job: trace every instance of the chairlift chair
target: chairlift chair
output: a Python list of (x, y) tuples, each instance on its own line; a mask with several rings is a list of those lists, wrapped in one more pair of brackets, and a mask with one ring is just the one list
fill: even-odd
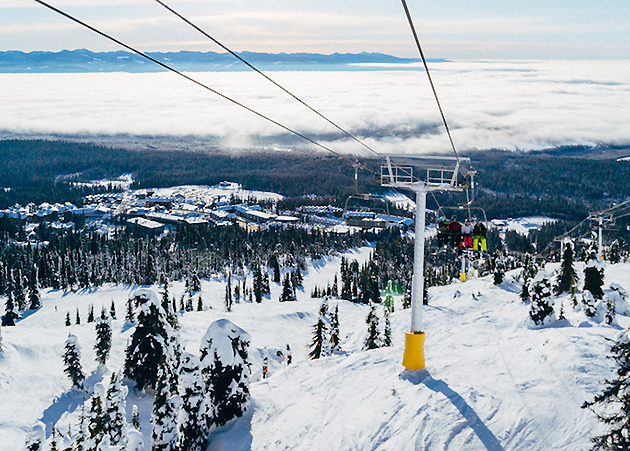
[(389, 202), (387, 198), (381, 195), (365, 193), (359, 193), (358, 186), (358, 170), (362, 167), (358, 164), (354, 164), (355, 174), (355, 194), (350, 195), (346, 200), (342, 217), (347, 225), (364, 229), (387, 229), (390, 225), (390, 219)]

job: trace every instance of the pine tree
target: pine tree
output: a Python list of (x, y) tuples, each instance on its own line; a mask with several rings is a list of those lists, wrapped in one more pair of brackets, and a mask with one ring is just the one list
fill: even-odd
[(277, 258), (275, 254), (272, 254), (269, 261), (269, 265), (272, 269), (273, 273), (273, 282), (278, 283), (280, 282), (280, 270)]
[(90, 440), (95, 444), (99, 444), (102, 440), (105, 434), (105, 429), (107, 421), (107, 418), (104, 410), (103, 401), (100, 393), (95, 393), (91, 398), (89, 419), (88, 422), (88, 431)]
[(183, 356), (180, 377), (180, 393), (182, 400), (182, 404), (178, 420), (178, 426), (179, 436), (178, 445), (181, 450), (199, 451), (205, 449), (209, 433), (208, 425), (205, 413), (206, 411), (200, 367), (198, 357), (188, 353)]
[(260, 268), (257, 264), (254, 270), (253, 281), (253, 287), (254, 295), (256, 303), (262, 303), (262, 273)]
[(597, 312), (597, 301), (591, 293), (590, 291), (586, 290), (582, 292), (582, 305), (584, 313), (588, 317), (594, 317)]
[(112, 329), (109, 320), (105, 319), (99, 319), (96, 324), (96, 340), (94, 348), (96, 355), (96, 359), (101, 365), (105, 365), (111, 349)]
[(1, 326), (15, 326), (16, 322), (19, 317), (18, 310), (17, 306), (13, 299), (13, 295), (10, 291), (7, 295), (7, 298), (5, 306), (5, 313), (1, 319)]
[(531, 293), (530, 316), (536, 325), (543, 325), (547, 319), (552, 317), (554, 314), (553, 306), (555, 302), (552, 292), (551, 285), (551, 274), (545, 270), (541, 270), (531, 282), (529, 286), (529, 292)]
[(289, 273), (286, 273), (283, 280), (281, 296), (279, 302), (287, 302), (296, 301), (295, 290), (291, 282), (291, 279)]
[(124, 369), (125, 375), (136, 383), (137, 388), (141, 390), (145, 387), (154, 387), (157, 376), (157, 362), (160, 362), (167, 352), (169, 340), (172, 330), (167, 321), (163, 310), (154, 292), (150, 290), (143, 289), (136, 292), (133, 298), (135, 302), (139, 303), (139, 310), (136, 327), (126, 351)]
[(326, 356), (326, 338), (328, 334), (329, 324), (327, 317), (327, 311), (328, 307), (325, 300), (321, 305), (318, 319), (313, 328), (313, 340), (310, 346), (312, 349), (308, 355), (313, 359), (318, 359), (323, 356)]
[(494, 262), (493, 283), (496, 285), (500, 285), (504, 279), (505, 269), (505, 265), (502, 254), (498, 251), (495, 255)]
[(204, 383), (204, 392), (208, 401), (208, 423), (220, 426), (234, 418), (242, 416), (249, 404), (249, 383), (250, 377), (248, 355), (248, 349), (251, 339), (248, 333), (228, 320), (222, 319), (211, 324), (203, 337), (200, 345), (202, 378)]
[(365, 340), (364, 347), (367, 350), (378, 348), (380, 345), (380, 336), (379, 329), (378, 325), (379, 321), (376, 308), (376, 304), (370, 302), (370, 311), (366, 319), (366, 323), (368, 326), (368, 335)]
[(411, 305), (411, 301), (412, 297), (411, 292), (411, 286), (408, 286), (404, 291), (402, 305), (403, 309), (408, 309)]
[(86, 447), (87, 436), (86, 431), (85, 422), (86, 424), (85, 407), (85, 402), (83, 402), (81, 406), (81, 413), (79, 419), (78, 428), (78, 432), (74, 438), (73, 447), (78, 451), (83, 451)]
[(573, 267), (574, 255), (572, 242), (568, 239), (564, 241), (565, 248), (562, 256), (560, 272), (557, 278), (557, 284), (554, 289), (554, 293), (557, 295), (570, 291), (571, 287), (575, 284), (576, 278), (576, 273)]
[(129, 299), (126, 305), (126, 311), (125, 322), (128, 324), (135, 324), (135, 316), (133, 303), (132, 299)]
[(383, 336), (383, 346), (389, 347), (392, 346), (392, 335), (390, 319), (389, 309), (385, 308), (384, 311), (384, 318), (385, 324)]
[(171, 308), (171, 304), (169, 296), (168, 285), (168, 279), (164, 276), (162, 282), (163, 287), (161, 305), (166, 315), (167, 320), (172, 327), (176, 327), (176, 318), (173, 309)]
[(230, 295), (229, 284), (229, 282), (227, 286), (226, 284), (225, 301), (225, 305), (227, 313), (232, 311), (232, 300)]
[(181, 406), (181, 398), (172, 392), (169, 382), (168, 370), (164, 361), (158, 367), (155, 396), (151, 418), (152, 429), (151, 440), (151, 449), (154, 451), (178, 451), (177, 440), (178, 436), (177, 429), (177, 419), (179, 410)]
[(126, 420), (126, 397), (128, 392), (128, 388), (122, 384), (122, 374), (112, 373), (106, 397), (106, 406), (105, 413), (107, 418), (104, 431), (110, 438), (111, 445), (125, 445), (126, 441), (126, 436), (125, 434), (127, 425)]
[(594, 397), (593, 401), (584, 403), (582, 407), (593, 410), (593, 406), (600, 405), (601, 413), (595, 412), (599, 420), (610, 427), (609, 431), (605, 434), (591, 438), (594, 450), (626, 450), (630, 449), (630, 405), (628, 401), (630, 397), (630, 342), (626, 331), (612, 347), (609, 355), (617, 364), (616, 379), (606, 381), (604, 390)]
[(337, 274), (335, 274), (332, 287), (331, 290), (331, 295), (336, 298), (340, 297), (339, 296), (338, 283)]
[(603, 297), (603, 291), (602, 289), (604, 277), (604, 268), (600, 261), (595, 258), (588, 261), (584, 270), (584, 286), (583, 291), (589, 291), (595, 300), (601, 300)]
[(71, 326), (71, 320), (69, 310), (66, 315), (65, 326), (67, 326), (67, 327)]
[(339, 325), (338, 310), (338, 305), (336, 305), (334, 310), (330, 316), (330, 332), (331, 352), (333, 353), (337, 352), (341, 350), (340, 343), (340, 334)]
[(132, 407), (132, 421), (131, 423), (132, 427), (138, 430), (140, 429), (140, 420), (139, 411), (137, 405), (134, 404)]
[(15, 271), (14, 279), (12, 285), (12, 289), (14, 301), (17, 307), (18, 311), (23, 311), (26, 307), (26, 295), (24, 290), (24, 286), (22, 272), (19, 270)]
[(76, 310), (75, 323), (76, 325), (80, 325), (81, 323), (80, 315), (78, 307)]
[(110, 309), (110, 316), (113, 320), (117, 319), (116, 316), (116, 310), (114, 301), (112, 299)]
[(204, 310), (202, 297), (200, 293), (198, 296), (197, 305), (197, 311), (202, 311)]
[(37, 270), (35, 269), (31, 278), (29, 282), (29, 309), (38, 309), (42, 306), (41, 301), (41, 296), (39, 292), (39, 288), (38, 275)]
[(95, 321), (94, 307), (93, 304), (90, 304), (88, 313), (87, 322), (90, 323)]
[(82, 383), (85, 378), (80, 361), (80, 349), (77, 337), (74, 335), (70, 334), (67, 339), (64, 347), (65, 351), (63, 356), (65, 367), (64, 371), (71, 380), (74, 387), (82, 388)]
[(608, 256), (608, 261), (611, 263), (615, 264), (620, 262), (621, 260), (621, 249), (620, 244), (618, 240), (614, 240), (610, 245), (609, 247)]
[(530, 301), (529, 285), (530, 281), (526, 279), (523, 283), (521, 291), (520, 296), (521, 301), (526, 302)]

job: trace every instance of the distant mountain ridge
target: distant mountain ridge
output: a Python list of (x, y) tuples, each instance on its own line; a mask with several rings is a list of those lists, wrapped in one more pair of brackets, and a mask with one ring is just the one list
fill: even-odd
[[(166, 70), (136, 54), (124, 51), (102, 52), (94, 52), (84, 49), (55, 52), (33, 51), (35, 52), (8, 51), (0, 52), (0, 73), (26, 73), (115, 72), (158, 72)], [(418, 59), (404, 58), (378, 53), (335, 53), (330, 55), (311, 53), (270, 53), (240, 52), (239, 55), (252, 64), (264, 70), (367, 70), (389, 69), (388, 65), (395, 64), (397, 69), (413, 68)], [(180, 51), (181, 52), (147, 52), (148, 55), (179, 70), (190, 71), (237, 71), (249, 69), (229, 53)], [(436, 62), (445, 60), (432, 60)]]

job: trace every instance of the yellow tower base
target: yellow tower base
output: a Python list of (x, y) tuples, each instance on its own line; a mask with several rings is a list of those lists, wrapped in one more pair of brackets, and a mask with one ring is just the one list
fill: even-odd
[(405, 346), (403, 360), (403, 366), (407, 369), (413, 371), (425, 368), (424, 346), (425, 338), (424, 332), (406, 332), (405, 339)]

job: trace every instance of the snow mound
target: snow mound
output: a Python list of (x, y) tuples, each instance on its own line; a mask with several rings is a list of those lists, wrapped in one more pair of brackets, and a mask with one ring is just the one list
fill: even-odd
[(201, 341), (200, 349), (208, 349), (209, 356), (216, 353), (218, 359), (225, 365), (234, 365), (241, 360), (237, 356), (237, 352), (233, 345), (238, 340), (249, 343), (251, 342), (251, 336), (247, 332), (230, 321), (226, 319), (219, 319), (211, 324), (207, 330)]

